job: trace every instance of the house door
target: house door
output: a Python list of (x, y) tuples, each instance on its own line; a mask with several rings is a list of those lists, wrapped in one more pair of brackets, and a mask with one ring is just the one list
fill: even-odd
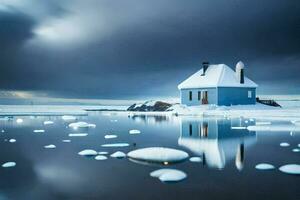
[(202, 91), (202, 104), (208, 104), (208, 91)]

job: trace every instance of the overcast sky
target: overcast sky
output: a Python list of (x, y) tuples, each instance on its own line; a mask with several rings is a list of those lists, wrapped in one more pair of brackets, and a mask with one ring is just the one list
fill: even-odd
[(25, 95), (33, 95), (37, 94), (52, 97), (75, 98), (130, 99), (138, 98), (178, 96), (177, 84), (199, 69), (203, 60), (212, 63), (225, 63), (233, 68), (238, 61), (242, 60), (246, 66), (246, 75), (260, 85), (259, 93), (268, 94), (300, 94), (300, 0), (192, 0), (188, 1), (176, 0), (34, 0), (0, 0), (0, 91), (18, 91)]

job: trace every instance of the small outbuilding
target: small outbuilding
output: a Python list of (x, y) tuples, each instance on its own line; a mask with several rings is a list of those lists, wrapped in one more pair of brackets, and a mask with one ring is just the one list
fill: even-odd
[(184, 104), (188, 106), (193, 106), (207, 104), (223, 105), (227, 106), (234, 105), (241, 105), (256, 104), (256, 88), (259, 86), (251, 80), (245, 76), (245, 68), (244, 64), (240, 60), (236, 65), (235, 71), (228, 66), (224, 64), (217, 64), (211, 65), (207, 62), (203, 62), (203, 68), (198, 71), (177, 86), (180, 91), (181, 104)]

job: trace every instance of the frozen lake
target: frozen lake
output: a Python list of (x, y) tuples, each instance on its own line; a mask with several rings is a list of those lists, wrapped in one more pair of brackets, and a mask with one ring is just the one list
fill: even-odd
[[(237, 199), (300, 199), (299, 180), (299, 175), (292, 175), (280, 171), (279, 167), (288, 164), (300, 164), (300, 152), (294, 149), (299, 149), (300, 135), (296, 125), (278, 121), (276, 122), (242, 118), (214, 118), (161, 116), (128, 116), (126, 112), (88, 112), (88, 116), (76, 116), (76, 120), (66, 117), (64, 121), (61, 116), (16, 116), (0, 120), (0, 163), (7, 167), (0, 168), (0, 199), (70, 199), (74, 200), (91, 199)], [(124, 157), (130, 151), (147, 147), (164, 147), (176, 149), (179, 156), (172, 155), (173, 151), (165, 151), (178, 160), (174, 162), (151, 162)], [(151, 172), (162, 168), (175, 169), (172, 173), (158, 178), (150, 176)], [(247, 126), (270, 126), (271, 129), (257, 128), (253, 131), (248, 131)], [(167, 183), (162, 181), (175, 177), (184, 179), (178, 182)], [(73, 125), (68, 125), (75, 122), (87, 122)], [(161, 152), (155, 150), (155, 158)], [(185, 159), (185, 151), (190, 156)], [(81, 154), (87, 154), (92, 156), (86, 157)], [(272, 129), (273, 125), (276, 131)], [(275, 127), (284, 127), (280, 129)], [(285, 127), (294, 127), (290, 129)]]

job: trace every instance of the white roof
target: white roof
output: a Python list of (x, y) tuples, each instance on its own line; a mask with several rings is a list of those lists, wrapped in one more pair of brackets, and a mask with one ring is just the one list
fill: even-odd
[(244, 78), (244, 82), (243, 84), (239, 83), (237, 76), (236, 78), (236, 73), (231, 68), (224, 64), (219, 64), (217, 65), (209, 65), (209, 66), (206, 71), (204, 76), (202, 76), (203, 73), (203, 69), (201, 69), (192, 75), (187, 79), (178, 85), (178, 89), (188, 89), (197, 88), (218, 87), (240, 87), (255, 88), (259, 86), (251, 80), (245, 76)]

